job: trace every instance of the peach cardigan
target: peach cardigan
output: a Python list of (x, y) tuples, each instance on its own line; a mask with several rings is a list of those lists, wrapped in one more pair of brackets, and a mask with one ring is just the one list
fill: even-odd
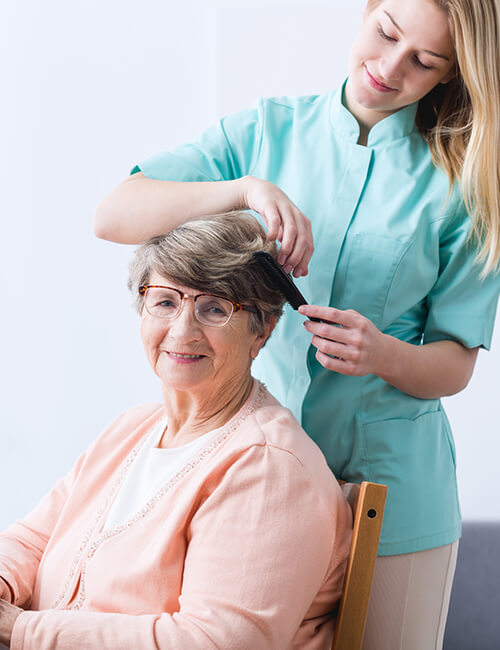
[(15, 650), (156, 649), (182, 650), (205, 649), (249, 650), (326, 649), (331, 641), (333, 624), (332, 609), (338, 598), (350, 538), (351, 516), (341, 492), (322, 455), (288, 410), (280, 406), (261, 384), (256, 381), (246, 405), (195, 457), (125, 524), (101, 532), (107, 511), (145, 436), (164, 414), (162, 405), (139, 406), (124, 413), (80, 457), (73, 468), (24, 520), (17, 522), (0, 535), (0, 576), (8, 582), (14, 603), (27, 609), (16, 619), (10, 647)]

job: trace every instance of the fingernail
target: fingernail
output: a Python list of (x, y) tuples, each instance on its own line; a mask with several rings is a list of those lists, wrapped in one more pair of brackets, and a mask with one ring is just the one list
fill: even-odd
[(289, 274), (291, 271), (293, 267), (289, 264), (287, 264), (284, 268), (285, 273)]
[(297, 268), (294, 270), (294, 274), (296, 278), (300, 277), (304, 275), (303, 270), (301, 268)]
[(283, 265), (286, 260), (286, 256), (284, 255), (279, 255), (278, 258), (278, 263), (281, 265)]

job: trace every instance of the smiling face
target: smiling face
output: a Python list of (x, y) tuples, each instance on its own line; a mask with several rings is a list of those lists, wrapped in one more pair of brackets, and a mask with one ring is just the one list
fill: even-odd
[(348, 109), (367, 130), (382, 119), (402, 108), (419, 100), (438, 84), (448, 82), (455, 73), (455, 54), (447, 16), (432, 0), (386, 0), (370, 3), (364, 13), (362, 26), (353, 44), (349, 62), (349, 74), (345, 97)]
[[(153, 370), (161, 380), (164, 390), (187, 391), (196, 396), (210, 395), (215, 396), (229, 386), (239, 386), (249, 380), (251, 362), (255, 358), (270, 332), (272, 326), (268, 327), (263, 335), (252, 334), (249, 325), (249, 313), (241, 310), (234, 312), (228, 323), (222, 327), (202, 325), (195, 317), (193, 300), (189, 298), (182, 301), (182, 309), (175, 318), (167, 319), (153, 317), (143, 308), (141, 316), (141, 337), (148, 360)], [(180, 285), (154, 272), (149, 279), (150, 284), (163, 285), (175, 288), (191, 296), (198, 295), (200, 291)]]

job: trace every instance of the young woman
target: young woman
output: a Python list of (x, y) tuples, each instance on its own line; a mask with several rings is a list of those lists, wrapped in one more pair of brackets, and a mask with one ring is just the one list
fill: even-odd
[(479, 348), (490, 346), (500, 282), (497, 272), (500, 255), (500, 61), (499, 52), (500, 12), (498, 0), (371, 0), (351, 52), (348, 80), (336, 92), (323, 96), (261, 100), (255, 108), (224, 119), (195, 142), (144, 161), (100, 204), (95, 217), (96, 235), (123, 243), (137, 242), (204, 213), (243, 207), (259, 213), (268, 228), (268, 238), (281, 240), (280, 262), (293, 273), (310, 304), (299, 311), (327, 322), (301, 322), (291, 310), (284, 315), (254, 369), (281, 402), (292, 409), (322, 449), (337, 476), (351, 481), (372, 480), (388, 484), (389, 492), (365, 640), (366, 649), (441, 648), (460, 531), (452, 434), (439, 398), (462, 391), (471, 377)]

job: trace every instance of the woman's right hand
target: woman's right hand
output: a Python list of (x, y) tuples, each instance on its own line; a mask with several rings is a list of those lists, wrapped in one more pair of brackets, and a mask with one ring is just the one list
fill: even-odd
[(308, 265), (314, 249), (313, 239), (310, 221), (297, 207), (281, 189), (272, 183), (252, 176), (246, 176), (240, 179), (243, 206), (256, 212), (261, 216), (268, 229), (267, 237), (269, 241), (278, 240), (281, 244), (278, 260), (288, 274), (293, 268), (293, 276), (298, 277), (308, 274)]
[(141, 171), (121, 182), (98, 206), (94, 216), (94, 232), (99, 237), (120, 243), (135, 244), (143, 242), (151, 237), (165, 233), (189, 220), (205, 215), (231, 211), (237, 209), (252, 209), (260, 215), (268, 229), (267, 238), (271, 241), (278, 240), (281, 244), (279, 260), (287, 272), (293, 271), (295, 277), (306, 275), (314, 247), (310, 221), (280, 188), (270, 182), (251, 176), (246, 176), (228, 181), (178, 182), (147, 179)]

